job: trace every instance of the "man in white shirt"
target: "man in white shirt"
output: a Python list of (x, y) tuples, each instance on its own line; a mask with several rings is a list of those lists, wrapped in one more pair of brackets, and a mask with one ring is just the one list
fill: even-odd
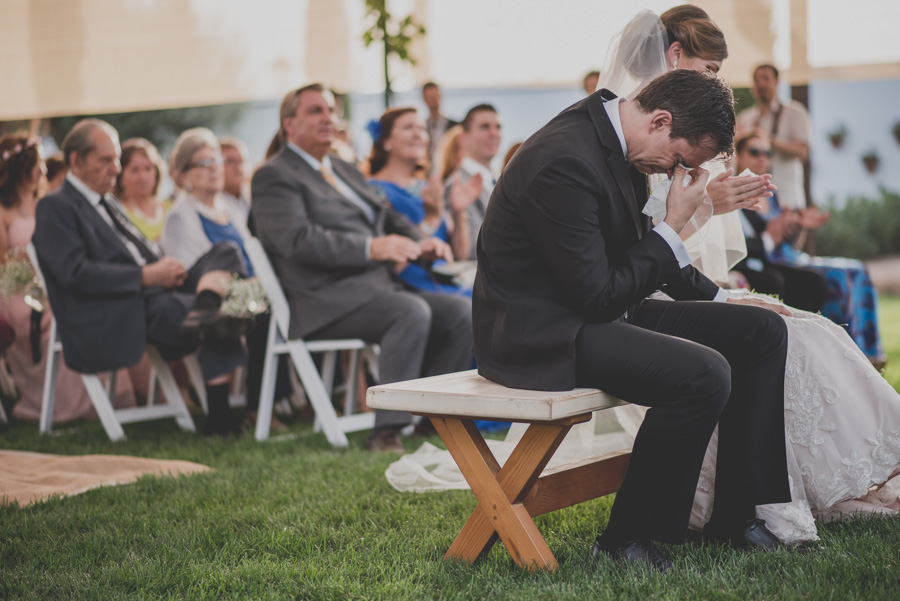
[[(490, 164), (499, 150), (501, 137), (501, 123), (496, 110), (491, 104), (479, 104), (468, 111), (462, 122), (463, 131), (459, 140), (463, 158), (459, 168), (445, 183), (445, 203), (453, 218), (456, 227), (468, 227), (470, 231), (471, 246), (468, 257), (456, 257), (460, 260), (475, 260), (475, 251), (477, 239), (492, 192), (496, 183), (496, 176)], [(482, 184), (482, 193), (477, 197), (467, 197), (461, 194), (457, 198), (471, 203), (466, 206), (453, 206), (451, 199), (451, 191), (453, 183), (458, 180), (462, 185), (474, 177), (480, 177)]]
[(434, 82), (429, 81), (422, 87), (422, 98), (429, 111), (429, 115), (426, 121), (426, 129), (430, 139), (429, 141), (428, 160), (432, 161), (442, 138), (448, 130), (458, 123), (441, 114), (440, 109), (442, 98), (441, 92), (439, 86)]
[(781, 101), (777, 96), (778, 72), (776, 67), (766, 64), (757, 67), (754, 72), (752, 90), (758, 104), (741, 112), (737, 118), (738, 138), (756, 129), (770, 139), (774, 153), (771, 164), (772, 181), (777, 186), (780, 205), (786, 209), (804, 209), (807, 205), (804, 184), (804, 164), (809, 154), (809, 117), (806, 108), (796, 100)]

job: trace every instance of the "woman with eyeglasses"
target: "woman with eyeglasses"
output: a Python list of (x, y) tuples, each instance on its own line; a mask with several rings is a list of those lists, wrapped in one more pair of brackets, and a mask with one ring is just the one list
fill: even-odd
[[(765, 221), (766, 229), (776, 231), (775, 239), (771, 239), (771, 248), (765, 248), (766, 259), (774, 265), (813, 272), (825, 280), (824, 299), (820, 309), (822, 315), (845, 328), (850, 336), (876, 368), (884, 367), (885, 354), (881, 343), (877, 319), (877, 293), (864, 264), (858, 260), (840, 257), (813, 257), (799, 250), (805, 232), (818, 229), (828, 221), (829, 215), (815, 207), (792, 211), (784, 209), (779, 205), (777, 191), (768, 201), (757, 219)], [(754, 133), (739, 140), (736, 145), (736, 163), (738, 172), (748, 169), (755, 173), (766, 173), (772, 156), (771, 144), (765, 137)], [(768, 292), (757, 285), (753, 285), (763, 292)], [(776, 234), (784, 229), (783, 235)]]
[[(210, 253), (226, 247), (240, 251), (247, 276), (253, 276), (253, 268), (244, 249), (244, 240), (251, 236), (242, 213), (236, 204), (228, 202), (223, 196), (224, 182), (224, 163), (219, 141), (210, 129), (195, 128), (183, 132), (176, 141), (170, 156), (172, 176), (179, 190), (176, 202), (166, 217), (162, 232), (161, 245), (166, 254), (180, 260), (188, 269)], [(263, 361), (265, 351), (268, 313), (256, 317), (255, 325), (247, 335), (248, 355), (247, 390), (247, 405), (248, 413), (245, 426), (254, 423), (258, 407)], [(216, 408), (218, 416), (214, 417), (211, 406), (206, 431), (210, 434), (238, 433), (241, 429), (228, 406)], [(284, 425), (273, 419), (272, 429), (284, 430)]]

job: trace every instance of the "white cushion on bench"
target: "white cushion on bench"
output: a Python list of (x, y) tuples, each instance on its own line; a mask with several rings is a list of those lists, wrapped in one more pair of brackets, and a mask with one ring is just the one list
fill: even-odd
[(537, 391), (508, 388), (484, 378), (474, 370), (371, 387), (366, 395), (369, 408), (408, 411), (413, 413), (493, 419), (503, 421), (553, 421), (624, 404), (621, 400), (596, 389), (576, 389), (568, 391)]

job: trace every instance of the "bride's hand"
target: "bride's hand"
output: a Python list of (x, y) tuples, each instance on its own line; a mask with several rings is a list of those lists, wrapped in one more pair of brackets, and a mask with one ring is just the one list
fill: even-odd
[(740, 304), (759, 307), (771, 310), (782, 315), (790, 317), (793, 315), (787, 307), (781, 303), (771, 302), (757, 298), (747, 297), (737, 298), (733, 297), (729, 297), (726, 302), (734, 304)]
[(760, 176), (754, 175), (739, 177), (731, 177), (735, 170), (732, 168), (713, 179), (707, 184), (707, 191), (713, 203), (714, 214), (719, 215), (742, 209), (760, 210), (759, 199), (770, 197), (776, 188), (771, 182), (771, 175), (765, 174)]

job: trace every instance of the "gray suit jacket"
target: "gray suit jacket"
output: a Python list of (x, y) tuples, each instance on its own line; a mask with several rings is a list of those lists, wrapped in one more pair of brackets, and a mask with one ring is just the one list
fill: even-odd
[(260, 239), (268, 254), (291, 306), (290, 337), (303, 337), (332, 323), (363, 305), (377, 291), (399, 287), (390, 264), (367, 260), (366, 241), (371, 238), (391, 234), (399, 234), (419, 241), (423, 236), (407, 218), (393, 209), (367, 182), (355, 166), (331, 155), (334, 173), (375, 209), (375, 222), (370, 222), (364, 212), (335, 189), (297, 153), (285, 147), (257, 170), (253, 177), (251, 214), (256, 236)]
[[(459, 260), (476, 260), (476, 252), (477, 238), (483, 222), (485, 214), (491, 195), (484, 187), (479, 197), (468, 207), (467, 212), (471, 243), (469, 257), (455, 257)], [(444, 194), (446, 210), (449, 212), (452, 210), (450, 204), (450, 189), (457, 175), (462, 185), (475, 175), (467, 171), (464, 167), (460, 167), (449, 177), (445, 186)]]

